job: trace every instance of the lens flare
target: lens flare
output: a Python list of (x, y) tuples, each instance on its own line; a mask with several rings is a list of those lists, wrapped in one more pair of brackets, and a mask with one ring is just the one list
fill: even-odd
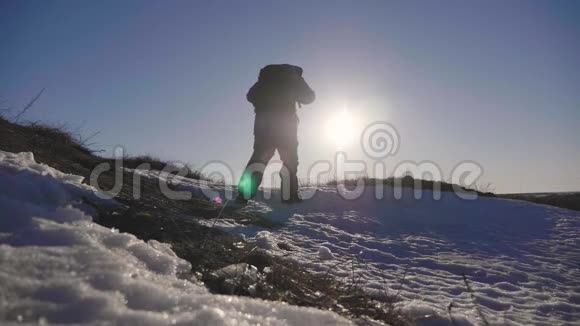
[(238, 190), (241, 195), (245, 198), (248, 199), (255, 195), (256, 187), (254, 187), (254, 183), (255, 183), (252, 176), (252, 173), (245, 171), (242, 176), (238, 184)]

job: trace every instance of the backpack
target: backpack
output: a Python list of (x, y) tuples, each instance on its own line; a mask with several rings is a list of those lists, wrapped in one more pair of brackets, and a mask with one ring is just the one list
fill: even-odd
[(298, 77), (302, 77), (303, 70), (301, 67), (288, 64), (272, 64), (266, 66), (260, 70), (258, 81), (261, 82), (282, 82), (290, 80), (294, 80)]
[(307, 104), (314, 101), (314, 93), (306, 83), (302, 77), (303, 70), (301, 67), (288, 64), (273, 64), (268, 65), (261, 69), (258, 77), (258, 81), (251, 87), (247, 95), (247, 100), (253, 104), (256, 113), (268, 111), (287, 112), (295, 112), (296, 105)]

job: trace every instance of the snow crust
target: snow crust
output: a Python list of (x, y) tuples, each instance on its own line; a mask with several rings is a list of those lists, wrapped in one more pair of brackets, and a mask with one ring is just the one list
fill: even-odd
[[(251, 201), (245, 210), (284, 225), (270, 231), (237, 224), (233, 220), (203, 221), (204, 225), (213, 225), (229, 232), (241, 234), (272, 254), (293, 258), (314, 272), (330, 273), (347, 282), (352, 279), (353, 270), (369, 295), (387, 296), (417, 319), (420, 325), (481, 325), (482, 321), (476, 307), (492, 325), (577, 325), (580, 318), (580, 212), (513, 200), (483, 197), (476, 200), (464, 200), (452, 193), (442, 193), (441, 200), (435, 200), (431, 191), (423, 191), (421, 199), (414, 199), (412, 190), (403, 189), (403, 199), (395, 199), (393, 187), (386, 187), (382, 200), (375, 199), (374, 189), (368, 187), (357, 200), (345, 200), (334, 187), (306, 189), (307, 194), (315, 191), (314, 197), (299, 204), (281, 205), (277, 190), (269, 190), (273, 198)], [(223, 196), (226, 188), (184, 178), (180, 185), (198, 195), (210, 188)], [(476, 299), (475, 305), (463, 279), (464, 273)], [(290, 252), (279, 248), (275, 243), (283, 243), (294, 248)], [(157, 172), (142, 172), (151, 177), (157, 177)]]
[(329, 312), (246, 298), (210, 294), (205, 287), (189, 275), (190, 264), (176, 256), (169, 245), (155, 241), (143, 242), (132, 235), (105, 228), (92, 222), (93, 211), (88, 203), (98, 203), (102, 205), (116, 205), (115, 201), (99, 199), (94, 189), (81, 183), (82, 177), (62, 173), (46, 165), (36, 163), (31, 152), (16, 154), (0, 151), (0, 323), (15, 322), (29, 324), (43, 323), (78, 324), (167, 325), (171, 324), (202, 325), (314, 325), (350, 324), (347, 320)]
[(325, 260), (330, 260), (335, 258), (334, 256), (328, 247), (322, 246), (320, 246), (318, 251), (318, 255), (320, 259)]

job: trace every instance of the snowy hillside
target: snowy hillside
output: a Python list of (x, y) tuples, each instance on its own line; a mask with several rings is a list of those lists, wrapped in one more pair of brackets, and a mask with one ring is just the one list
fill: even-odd
[[(493, 198), (483, 198), (473, 201), (462, 200), (452, 193), (444, 193), (441, 200), (434, 200), (431, 192), (425, 191), (421, 200), (414, 200), (409, 189), (400, 200), (394, 200), (392, 187), (388, 189), (383, 200), (374, 200), (372, 189), (368, 189), (362, 197), (353, 201), (344, 200), (332, 188), (318, 188), (313, 199), (291, 206), (280, 204), (275, 192), (272, 200), (252, 201), (245, 210), (283, 224), (272, 230), (243, 226), (231, 220), (203, 221), (207, 225), (213, 226), (235, 233), (241, 233), (275, 255), (284, 255), (300, 262), (313, 271), (330, 273), (349, 282), (353, 279), (373, 295), (394, 298), (399, 306), (418, 319), (418, 324), (433, 325), (478, 325), (483, 323), (479, 313), (492, 325), (571, 325), (580, 321), (580, 212), (517, 201)], [(181, 185), (200, 195), (208, 186), (193, 180), (183, 179)], [(224, 188), (217, 185), (209, 186), (223, 196)], [(158, 172), (142, 172), (151, 177), (159, 177)], [(463, 273), (476, 301), (475, 305), (467, 286)]]
[[(315, 188), (315, 197), (297, 205), (281, 205), (274, 190), (274, 199), (253, 201), (245, 210), (281, 225), (271, 229), (242, 225), (232, 219), (197, 220), (202, 224), (241, 234), (272, 254), (294, 259), (312, 271), (336, 276), (349, 286), (361, 287), (372, 296), (391, 299), (421, 325), (481, 325), (484, 317), (492, 325), (574, 325), (580, 318), (580, 212), (516, 201), (492, 198), (465, 201), (448, 192), (437, 202), (428, 191), (417, 201), (408, 190), (400, 201), (393, 199), (393, 189), (388, 188), (384, 199), (377, 202), (369, 188), (361, 198), (353, 201), (343, 200), (333, 188)], [(190, 264), (176, 256), (169, 246), (153, 240), (146, 243), (129, 234), (91, 223), (92, 205), (115, 206), (117, 202), (98, 199), (92, 187), (81, 184), (82, 178), (62, 173), (45, 165), (36, 163), (30, 153), (14, 154), (0, 151), (0, 320), (8, 321), (99, 324), (175, 324), (226, 325), (246, 322), (253, 324), (333, 325), (349, 323), (334, 313), (241, 297), (212, 294), (190, 274)], [(223, 199), (224, 187), (183, 178), (180, 185), (201, 197), (203, 189), (212, 188)], [(160, 178), (159, 172), (139, 172), (151, 178)]]
[(36, 163), (31, 153), (14, 154), (0, 151), (0, 324), (8, 321), (35, 324), (40, 322), (61, 323), (147, 325), (180, 324), (194, 325), (283, 324), (303, 325), (312, 324), (349, 324), (346, 320), (332, 313), (310, 308), (301, 308), (285, 304), (233, 296), (212, 295), (188, 273), (190, 269), (189, 263), (177, 257), (168, 246), (156, 241), (143, 242), (132, 235), (105, 228), (91, 222), (92, 209), (83, 202), (117, 205), (114, 201), (103, 202), (97, 198), (93, 189), (80, 183), (83, 177), (64, 174), (45, 165)]

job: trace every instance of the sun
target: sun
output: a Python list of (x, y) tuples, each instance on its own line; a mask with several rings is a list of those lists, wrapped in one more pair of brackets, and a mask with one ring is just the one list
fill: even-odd
[(356, 137), (356, 120), (354, 116), (345, 108), (339, 113), (335, 116), (331, 117), (328, 121), (326, 125), (325, 132), (327, 138), (339, 148), (342, 148), (350, 144), (355, 141)]

